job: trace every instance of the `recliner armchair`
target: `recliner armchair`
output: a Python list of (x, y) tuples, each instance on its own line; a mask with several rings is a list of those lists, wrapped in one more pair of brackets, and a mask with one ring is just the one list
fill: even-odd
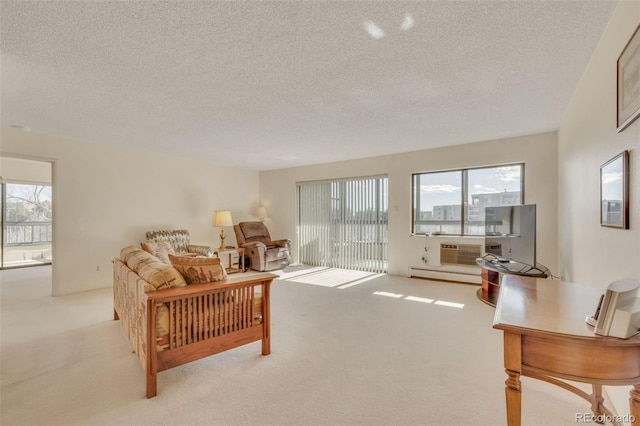
[(150, 231), (146, 232), (146, 238), (148, 243), (157, 243), (161, 241), (168, 241), (176, 254), (196, 253), (201, 256), (212, 257), (214, 251), (213, 247), (202, 245), (198, 245), (190, 244), (189, 230), (184, 229), (178, 230), (166, 230)]
[(259, 271), (269, 271), (283, 268), (289, 265), (291, 252), (290, 250), (291, 240), (289, 239), (271, 240), (270, 234), (266, 226), (261, 222), (241, 222), (237, 225), (234, 225), (234, 230), (238, 247), (245, 248), (245, 255), (250, 259), (251, 265), (251, 269)]

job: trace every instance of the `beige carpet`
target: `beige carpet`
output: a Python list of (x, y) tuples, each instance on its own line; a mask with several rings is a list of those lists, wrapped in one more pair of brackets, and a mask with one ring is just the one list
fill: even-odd
[[(0, 271), (1, 309), (1, 425), (431, 425), (505, 425), (504, 380), (501, 333), (491, 328), (494, 309), (476, 300), (476, 286), (388, 276), (373, 276), (349, 271), (290, 268), (272, 286), (272, 355), (263, 358), (258, 342), (158, 374), (158, 397), (145, 399), (145, 378), (137, 357), (131, 353), (120, 323), (112, 320), (112, 298), (110, 288), (64, 297), (50, 298), (50, 267)], [(588, 412), (588, 404), (576, 396), (545, 383), (523, 377), (523, 425), (576, 425), (576, 413)]]

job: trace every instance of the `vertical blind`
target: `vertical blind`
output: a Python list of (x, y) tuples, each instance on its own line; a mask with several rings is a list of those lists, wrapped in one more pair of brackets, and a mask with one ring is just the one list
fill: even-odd
[(388, 266), (387, 258), (388, 240), (387, 218), (388, 208), (388, 177), (369, 177), (346, 180), (298, 183), (298, 251), (301, 263), (309, 265), (331, 267), (381, 273), (386, 273)]

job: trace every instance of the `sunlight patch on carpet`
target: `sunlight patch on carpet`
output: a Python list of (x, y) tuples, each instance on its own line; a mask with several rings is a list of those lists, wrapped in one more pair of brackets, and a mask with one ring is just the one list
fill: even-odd
[(392, 293), (383, 291), (377, 291), (372, 294), (388, 297), (395, 298), (400, 298), (404, 296), (401, 294)]
[(434, 299), (424, 298), (412, 296), (408, 296), (407, 295), (406, 300), (419, 302), (424, 303), (433, 303), (434, 301)]
[(322, 267), (312, 267), (304, 269), (290, 272), (282, 272), (279, 279), (291, 282), (343, 289), (355, 286), (384, 275), (375, 273), (359, 271)]
[(452, 302), (444, 301), (442, 301), (439, 300), (434, 303), (437, 305), (438, 305), (456, 308), (462, 309), (464, 306), (464, 304)]
[(401, 299), (409, 301), (418, 302), (428, 304), (432, 304), (436, 305), (461, 309), (465, 306), (463, 303), (459, 303), (441, 300), (412, 296), (406, 296), (405, 298), (403, 294), (401, 294), (382, 291), (375, 291), (373, 295), (383, 296), (396, 299)]

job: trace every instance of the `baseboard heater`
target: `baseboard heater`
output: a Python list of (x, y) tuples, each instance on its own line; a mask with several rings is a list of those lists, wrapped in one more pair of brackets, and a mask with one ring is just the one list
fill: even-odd
[(425, 266), (409, 266), (409, 277), (415, 277), (469, 283), (480, 285), (482, 283), (481, 268), (477, 267), (456, 267), (456, 268), (449, 266), (435, 267)]
[(418, 266), (410, 266), (407, 274), (411, 277), (416, 277), (459, 282), (478, 284), (482, 284), (481, 269), (476, 263), (476, 259), (482, 256), (482, 246), (478, 244), (450, 241), (442, 241), (435, 247), (431, 246), (429, 250), (433, 254), (428, 256), (430, 263), (426, 261), (427, 257), (423, 257), (423, 264)]

